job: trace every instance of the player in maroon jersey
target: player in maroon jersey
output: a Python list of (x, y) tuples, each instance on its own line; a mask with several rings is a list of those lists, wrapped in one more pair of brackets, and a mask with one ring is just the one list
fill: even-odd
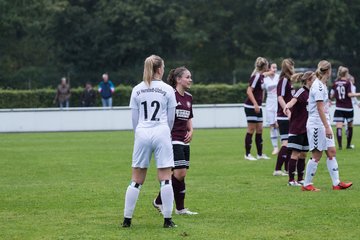
[[(251, 75), (251, 77), (249, 81), (249, 85), (247, 89), (247, 98), (244, 104), (244, 108), (247, 120), (247, 132), (245, 138), (245, 159), (252, 161), (263, 159), (269, 159), (262, 151), (262, 147), (263, 145), (262, 140), (263, 118), (262, 111), (261, 107), (263, 98), (263, 91), (262, 87), (264, 75), (268, 75), (271, 73), (267, 72), (268, 68), (268, 61), (262, 57), (257, 57), (255, 64), (255, 68)], [(252, 136), (256, 131), (255, 139), (257, 150), (257, 158), (256, 158), (250, 154), (251, 147), (252, 143)]]
[[(308, 142), (306, 125), (308, 116), (308, 112), (307, 108), (309, 95), (309, 90), (312, 84), (315, 79), (315, 73), (311, 71), (306, 71), (308, 72), (293, 74), (290, 81), (295, 82), (301, 81), (303, 87), (298, 90), (293, 97), (291, 101), (286, 104), (283, 112), (288, 116), (290, 120), (289, 127), (288, 151), (291, 151), (291, 157), (289, 162), (289, 166), (288, 170), (289, 174), (288, 186), (300, 186), (303, 184), (303, 180), (305, 165), (306, 154), (309, 150), (309, 144)], [(296, 182), (295, 180), (295, 173), (297, 167), (298, 179)]]
[[(169, 84), (175, 89), (175, 94), (177, 103), (174, 126), (171, 131), (175, 166), (173, 169), (172, 182), (176, 208), (174, 213), (181, 215), (195, 215), (199, 213), (193, 212), (184, 207), (185, 193), (186, 190), (185, 185), (185, 178), (187, 173), (187, 169), (189, 169), (190, 153), (190, 143), (192, 139), (193, 132), (192, 121), (193, 116), (192, 105), (192, 95), (187, 92), (192, 83), (191, 73), (186, 67), (180, 67), (171, 70), (167, 79)], [(160, 192), (157, 197), (153, 202), (153, 206), (160, 211), (162, 210), (162, 204)]]
[[(281, 73), (279, 82), (277, 86), (278, 104), (277, 121), (279, 128), (281, 142), (281, 146), (280, 150), (278, 154), (275, 170), (273, 173), (274, 176), (287, 176), (288, 167), (288, 163), (290, 158), (290, 153), (287, 149), (288, 138), (289, 130), (289, 118), (284, 114), (283, 110), (285, 106), (292, 98), (295, 93), (295, 90), (291, 82), (291, 77), (294, 73), (294, 62), (291, 58), (287, 58), (282, 61)], [(283, 164), (285, 164), (285, 172), (280, 171)]]
[(337, 134), (337, 138), (339, 149), (342, 149), (342, 130), (345, 119), (347, 122), (347, 149), (352, 149), (353, 147), (351, 143), (353, 132), (353, 120), (354, 112), (353, 108), (352, 97), (360, 96), (360, 93), (353, 93), (351, 87), (351, 83), (349, 80), (349, 71), (347, 67), (340, 66), (338, 69), (338, 79), (334, 83), (330, 92), (330, 98), (336, 98), (336, 106), (334, 114), (334, 122), (336, 122)]

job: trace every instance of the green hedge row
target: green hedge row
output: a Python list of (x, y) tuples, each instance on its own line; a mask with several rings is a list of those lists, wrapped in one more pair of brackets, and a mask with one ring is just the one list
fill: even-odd
[[(246, 97), (246, 90), (247, 84), (242, 83), (234, 85), (218, 84), (205, 85), (197, 84), (193, 85), (190, 92), (193, 96), (194, 104), (208, 104), (231, 103), (242, 103)], [(20, 90), (0, 90), (0, 108), (4, 109), (5, 108), (43, 108), (58, 107), (53, 102), (55, 95), (55, 89)], [(132, 88), (131, 86), (119, 85), (121, 86), (116, 87), (113, 99), (113, 106), (128, 106)], [(72, 89), (72, 93), (70, 101), (70, 107), (77, 107), (81, 106), (81, 94), (84, 89), (78, 88)], [(97, 101), (97, 106), (101, 106), (101, 100), (98, 94)]]

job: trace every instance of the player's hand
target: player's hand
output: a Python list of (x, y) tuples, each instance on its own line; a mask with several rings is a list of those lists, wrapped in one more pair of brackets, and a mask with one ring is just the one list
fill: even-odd
[(333, 134), (331, 128), (328, 126), (325, 128), (326, 138), (332, 139), (333, 138)]
[(290, 118), (291, 112), (287, 106), (285, 106), (284, 110), (283, 108), (283, 113), (288, 117)]
[(255, 113), (260, 113), (260, 107), (257, 105), (254, 106)]
[(193, 133), (193, 131), (188, 131), (186, 135), (185, 136), (184, 142), (187, 143), (191, 142)]

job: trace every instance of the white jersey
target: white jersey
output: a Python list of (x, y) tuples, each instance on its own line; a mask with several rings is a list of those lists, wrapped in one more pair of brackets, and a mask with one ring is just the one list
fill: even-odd
[(130, 108), (135, 109), (139, 109), (139, 119), (138, 123), (137, 128), (149, 128), (154, 127), (159, 125), (168, 124), (167, 120), (167, 114), (168, 108), (175, 108), (177, 105), (174, 89), (169, 85), (159, 80), (153, 80), (150, 85), (150, 87), (145, 84), (143, 81), (133, 88), (130, 100)]
[(266, 96), (266, 109), (268, 110), (275, 111), (276, 113), (278, 104), (277, 95), (277, 85), (279, 81), (279, 76), (280, 75), (276, 74), (272, 77), (268, 76), (264, 78), (264, 82), (262, 86), (263, 89), (266, 90), (267, 95)]
[(307, 122), (307, 127), (324, 127), (324, 126), (319, 115), (319, 113), (317, 109), (317, 102), (320, 101), (324, 102), (324, 111), (326, 118), (327, 121), (330, 122), (330, 118), (328, 102), (328, 91), (327, 86), (323, 83), (317, 78), (316, 78), (312, 85), (310, 89), (309, 96), (308, 108), (309, 114)]
[[(357, 97), (352, 97), (352, 104), (354, 105), (358, 105), (359, 101), (358, 101)], [(356, 87), (352, 82), (351, 84), (351, 91), (352, 93), (356, 93)]]

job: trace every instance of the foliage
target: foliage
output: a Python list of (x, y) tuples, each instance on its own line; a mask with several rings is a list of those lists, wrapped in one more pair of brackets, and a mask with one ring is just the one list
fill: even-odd
[[(311, 239), (358, 239), (360, 233), (358, 171), (360, 167), (360, 155), (357, 149), (338, 151), (337, 156), (341, 179), (354, 181), (354, 186), (348, 190), (335, 192), (331, 188), (331, 181), (326, 166), (325, 155), (320, 163), (314, 181), (315, 186), (321, 188), (320, 192), (302, 192), (299, 188), (287, 186), (288, 177), (272, 177), (275, 159), (251, 162), (244, 160), (243, 138), (247, 129), (229, 129), (205, 130), (195, 129), (191, 149), (191, 163), (186, 179), (186, 207), (200, 214), (195, 216), (181, 216), (173, 214), (173, 218), (178, 227), (174, 229), (162, 229), (162, 216), (153, 208), (152, 203), (159, 190), (155, 166), (152, 160), (146, 180), (141, 190), (130, 230), (118, 227), (122, 220), (125, 192), (131, 177), (131, 157), (134, 136), (132, 131), (65, 133), (51, 133), (1, 134), (0, 203), (0, 239), (145, 239), (163, 240), (184, 239), (192, 240), (213, 239), (290, 239), (294, 240)], [(264, 153), (269, 154), (272, 148), (268, 129), (264, 129)], [(353, 138), (354, 144), (360, 146), (359, 138)], [(360, 133), (360, 128), (354, 127), (354, 134)], [(257, 150), (253, 145), (253, 154)]]
[(135, 85), (141, 77), (143, 61), (149, 54), (157, 54), (163, 57), (168, 68), (185, 65), (193, 72), (194, 79), (199, 83), (234, 83), (246, 81), (257, 56), (264, 56), (278, 63), (285, 57), (293, 57), (298, 67), (315, 67), (318, 60), (326, 58), (333, 62), (335, 68), (339, 65), (347, 65), (355, 76), (360, 75), (360, 44), (359, 40), (360, 1), (316, 0), (291, 1), (287, 0), (248, 0), (244, 1), (218, 0), (179, 1), (169, 0), (94, 0), (82, 1), (66, 0), (52, 1), (44, 0), (14, 1), (0, 0), (0, 87), (21, 89), (55, 87), (62, 76), (67, 76), (75, 87), (83, 85), (87, 81), (98, 82), (103, 72), (108, 72), (116, 85), (121, 84)]
[[(246, 84), (227, 85), (225, 84), (212, 84), (208, 85), (196, 84), (198, 85), (193, 85), (190, 92), (194, 95), (194, 104), (206, 104), (229, 103), (242, 103), (246, 97)], [(0, 90), (0, 108), (48, 108), (58, 106), (53, 103), (55, 95), (55, 90), (48, 88), (46, 89), (24, 90)], [(113, 97), (113, 106), (128, 106), (132, 88), (126, 85), (121, 85), (116, 88)], [(83, 89), (81, 88), (73, 88), (71, 91), (70, 107), (77, 107), (81, 106), (81, 96)], [(101, 107), (101, 100), (98, 94), (96, 105)]]

